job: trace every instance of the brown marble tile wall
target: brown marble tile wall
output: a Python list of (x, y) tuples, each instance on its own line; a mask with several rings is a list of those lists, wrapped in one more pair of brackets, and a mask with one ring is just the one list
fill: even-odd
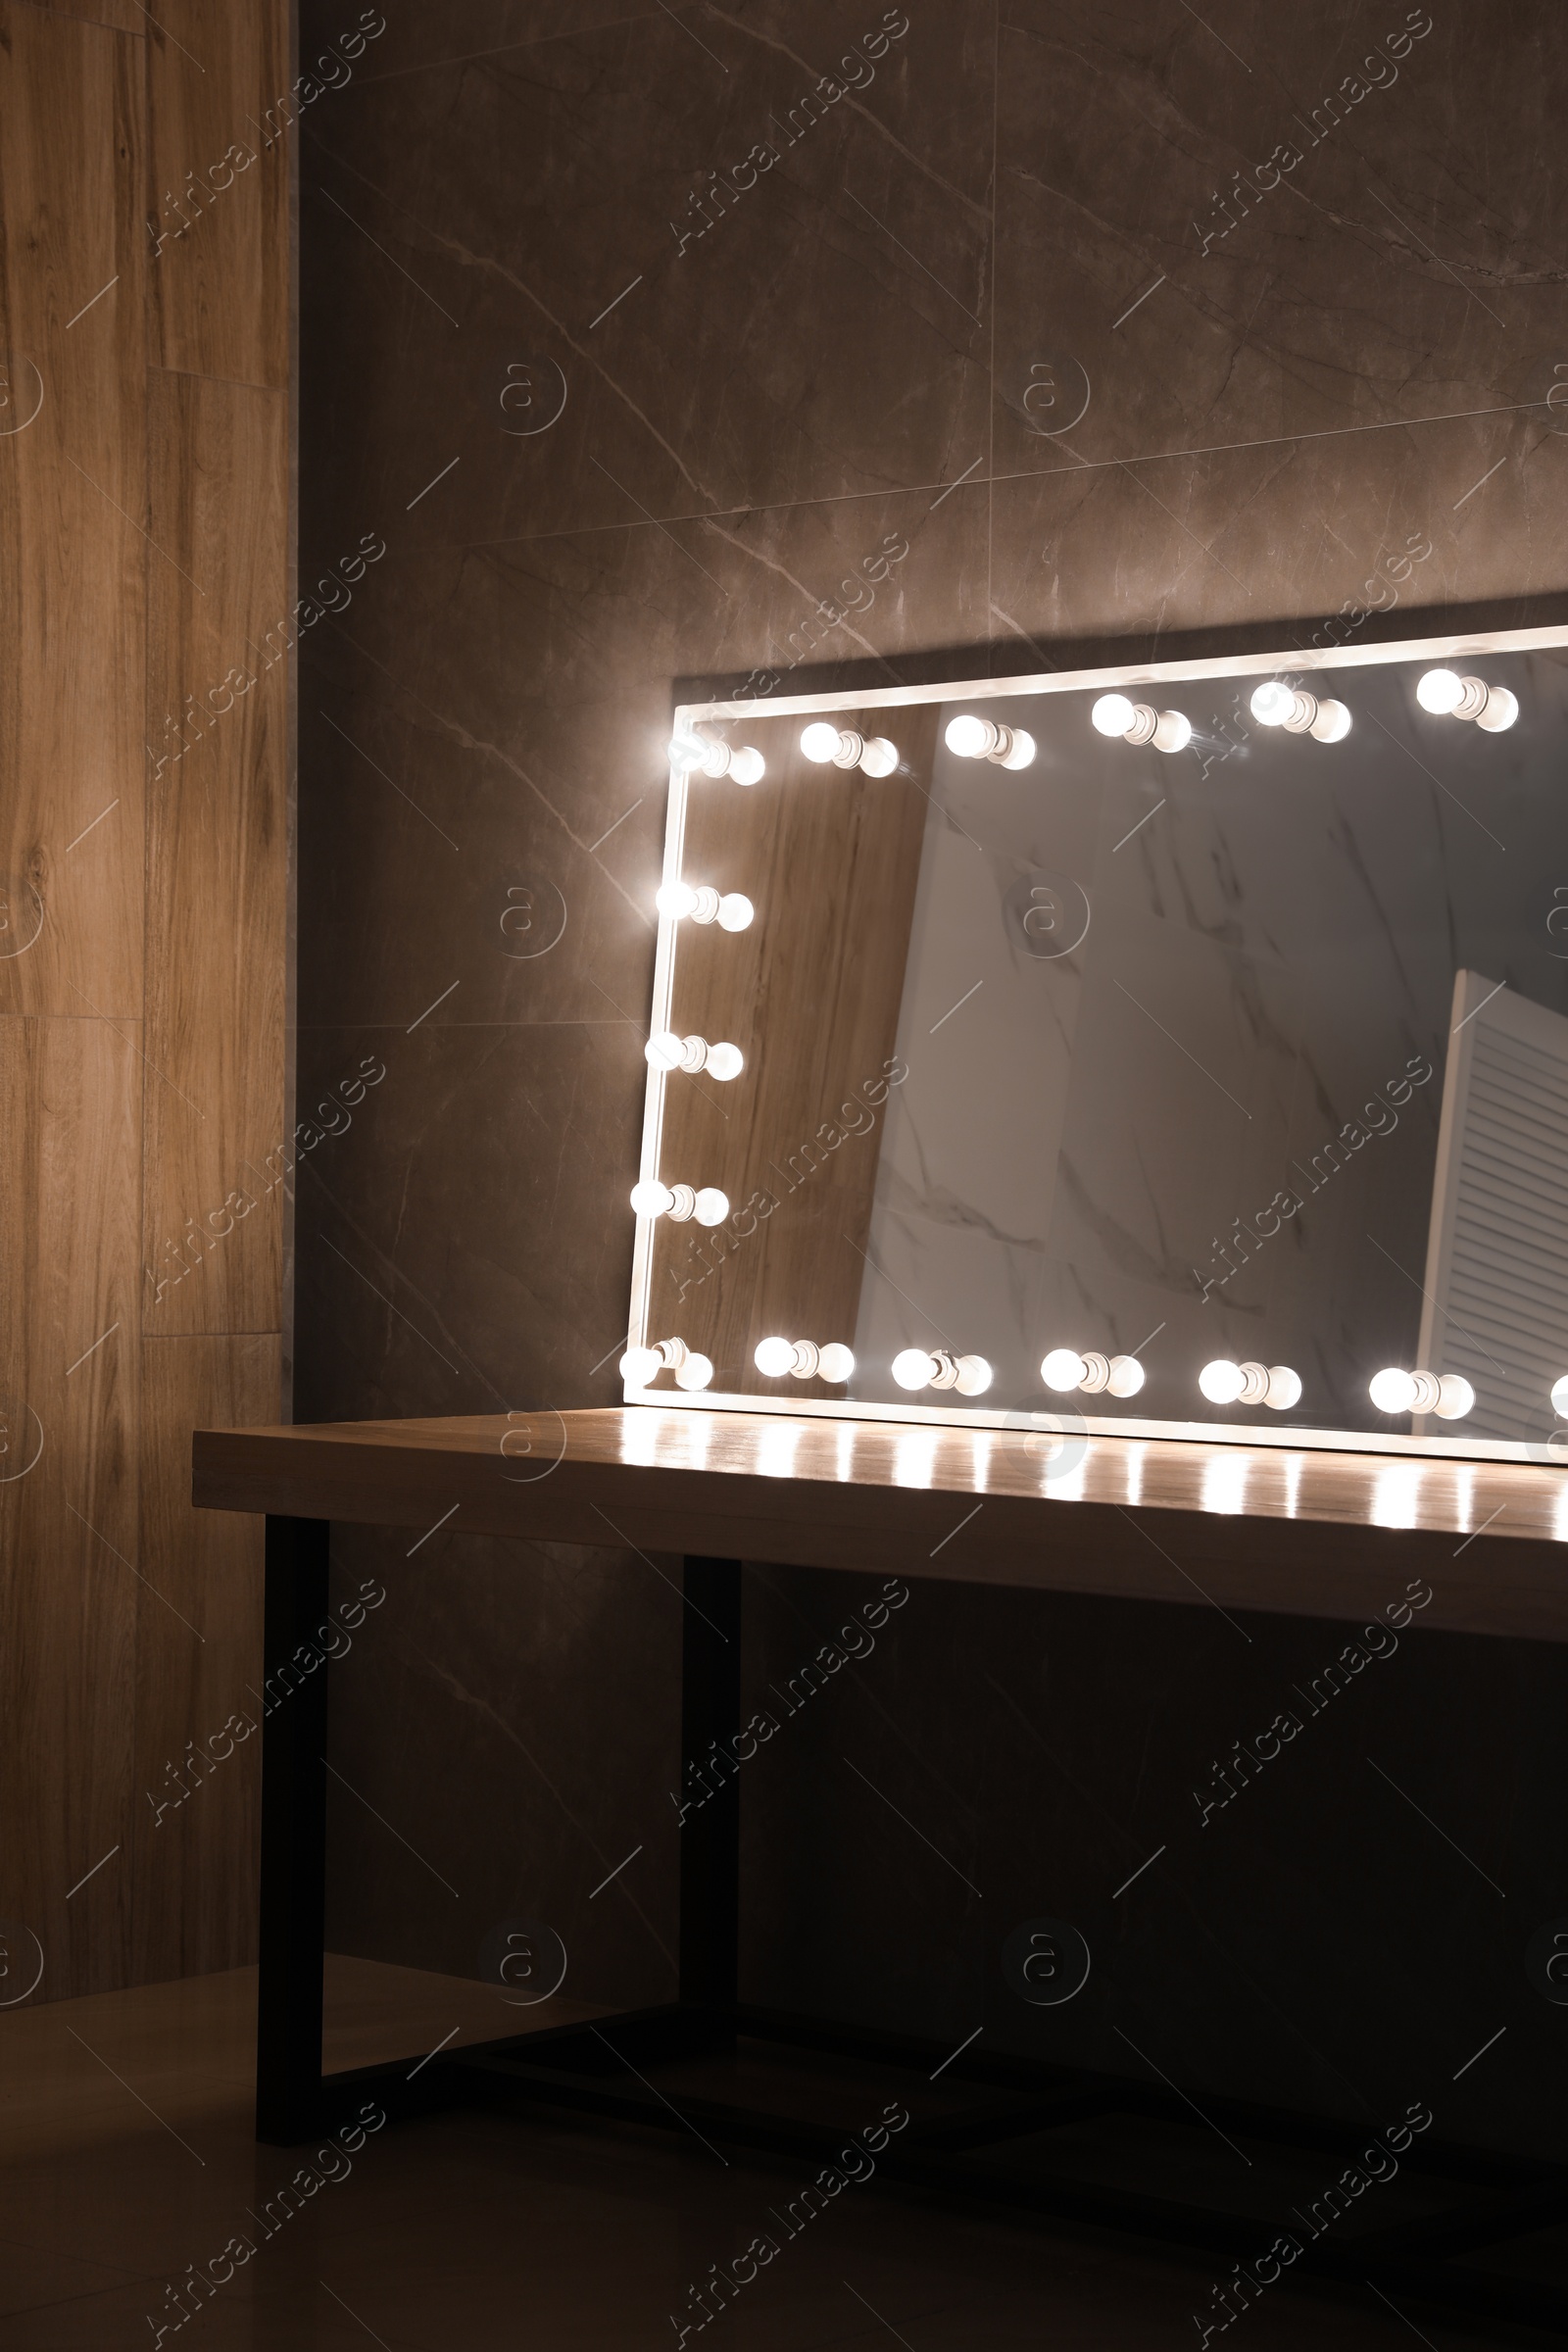
[[(1554, 165), (1568, 68), (1554, 0), (1407, 10), (1397, 2), (952, 0), (892, 10), (789, 0), (693, 6), (451, 0), (400, 10), (302, 117), (304, 580), (319, 582), (301, 653), (300, 1108), (324, 1104), (299, 1154), (298, 1414), (311, 1418), (610, 1400), (626, 1301), (668, 713), (677, 679), (815, 683), (1072, 666), (1084, 646), (1301, 641), (1335, 612), (1364, 635), (1407, 633), (1461, 612), (1539, 621), (1568, 611), (1565, 266), (1568, 185)], [(1412, 1633), (1314, 1743), (1200, 1831), (1192, 1789), (1347, 1638), (1326, 1625), (1236, 1625), (1202, 1612), (925, 1592), (747, 1783), (750, 1989), (1202, 2083), (1354, 2113), (1426, 2095), (1455, 2135), (1541, 2135), (1541, 2082), (1565, 2065), (1555, 2012), (1529, 1987), (1522, 1947), (1563, 1897), (1562, 1664), (1554, 1654)], [(334, 1941), (365, 1954), (465, 1971), (496, 1919), (533, 1911), (560, 1929), (586, 1997), (661, 1997), (672, 1981), (677, 1604), (662, 1571), (614, 1545), (590, 1558), (513, 1554), (440, 1529), (416, 1552), (357, 1536), (338, 1568), (389, 1591), (339, 1684)], [(809, 1655), (857, 1596), (839, 1581), (758, 1571), (750, 1673), (761, 1689)], [(1025, 2010), (1000, 1977), (1002, 1937), (1032, 1916), (1078, 1918), (1098, 1954), (1092, 1991), (1061, 2009)], [(1434, 551), (1387, 608), (1381, 560), (1416, 532)], [(354, 21), (338, 0), (311, 0), (306, 60)], [(887, 547), (905, 548), (870, 596), (846, 584)]]

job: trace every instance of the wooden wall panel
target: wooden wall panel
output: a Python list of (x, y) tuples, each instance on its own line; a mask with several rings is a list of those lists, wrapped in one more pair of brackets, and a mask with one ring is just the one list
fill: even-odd
[(198, 710), (151, 790), (147, 842), (147, 1108), (144, 1314), (149, 1334), (275, 1329), (281, 1289), (281, 1186), (267, 1192), (266, 1155), (282, 1142), (285, 1010), (288, 661), (277, 654), (287, 553), (286, 395), (154, 371), (148, 380), (151, 535), (175, 558), (154, 577), (149, 602), (149, 695), (158, 710)]
[[(767, 1390), (752, 1361), (756, 1342), (776, 1330), (793, 1338), (853, 1343), (876, 1178), (880, 1124), (875, 1085), (894, 1050), (925, 823), (938, 713), (935, 707), (897, 713), (901, 771), (885, 780), (810, 764), (799, 753), (800, 720), (755, 721), (727, 732), (760, 748), (768, 763), (764, 781), (749, 790), (700, 777), (692, 782), (682, 869), (690, 881), (751, 896), (758, 915), (746, 933), (682, 923), (674, 975), (671, 1027), (738, 1045), (747, 1057), (742, 1076), (725, 1084), (676, 1073), (666, 1080), (661, 1172), (664, 1181), (718, 1186), (731, 1199), (732, 1218), (711, 1235), (694, 1222), (659, 1224), (654, 1254), (650, 1339), (677, 1336), (713, 1358), (716, 1387)], [(746, 1205), (761, 1191), (777, 1204), (760, 1219)]]
[(146, 187), (154, 361), (167, 368), (282, 389), (289, 381), (289, 194), (295, 113), (286, 8), (276, 0), (160, 0), (157, 27), (147, 26), (151, 135)]
[(18, 5), (0, 9), (0, 631), (5, 686), (0, 710), (0, 1009), (134, 1016), (140, 1009), (144, 507), (142, 270), (139, 218), (141, 45)]
[(137, 0), (35, 0), (35, 4), (48, 12), (68, 18), (91, 22), (98, 25), (133, 34), (145, 29), (145, 11), (137, 6)]
[(190, 1432), (196, 1424), (246, 1425), (278, 1411), (281, 1340), (270, 1336), (151, 1339), (143, 1344), (139, 1543), (150, 1582), (137, 1588), (135, 1751), (129, 1849), (136, 1887), (134, 1977), (144, 1983), (222, 1968), (253, 1947), (256, 1931), (260, 1776), (260, 1708), (254, 1694), (262, 1642), (263, 1522), (241, 1516), (215, 1527), (213, 1514), (195, 1515), (190, 1504)]
[[(22, 1919), (44, 1943), (48, 1991), (92, 1990), (124, 1981), (131, 1889), (124, 1855), (135, 1618), (136, 1436), (138, 1380), (136, 1249), (141, 1066), (135, 1032), (92, 1019), (0, 1018), (0, 1130), (7, 1138), (6, 1210), (0, 1221), (0, 1394), (7, 1450), (0, 1462), (0, 1654), (5, 1660), (6, 1699), (0, 1747), (0, 1914)], [(122, 1850), (73, 1895), (76, 1883), (119, 1844)]]
[[(115, 0), (43, 8), (0, 0), (0, 1638), (9, 1702), (0, 1715), (0, 1914), (37, 1935), (46, 1954), (40, 2000), (254, 1956), (254, 1792), (238, 1771), (186, 1834), (154, 1823), (145, 1788), (228, 1718), (259, 1650), (259, 1532), (188, 1511), (190, 1428), (217, 1415), (267, 1419), (279, 1408), (279, 1191), (159, 1293), (159, 1250), (216, 1212), (282, 1135), (290, 791), (290, 662), (284, 655), (220, 717), (208, 691), (277, 637), (290, 595), (287, 153), (278, 150), (189, 234), (156, 252), (146, 224), (151, 154), (179, 186), (285, 86), (286, 0), (203, 8)], [(233, 124), (209, 156), (209, 123)]]

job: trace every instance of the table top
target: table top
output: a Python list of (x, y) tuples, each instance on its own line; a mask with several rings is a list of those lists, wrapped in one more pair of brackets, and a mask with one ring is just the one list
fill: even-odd
[(1240, 1446), (636, 1406), (195, 1433), (192, 1500), (199, 1506), (531, 1540), (746, 1559), (1344, 1619), (1366, 1617), (1400, 1601), (1413, 1581), (1431, 1589), (1417, 1623), (1471, 1632), (1568, 1641), (1568, 1477), (1551, 1467)]

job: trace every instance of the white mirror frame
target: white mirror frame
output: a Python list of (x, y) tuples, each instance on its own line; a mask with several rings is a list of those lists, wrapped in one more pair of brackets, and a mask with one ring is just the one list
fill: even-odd
[[(879, 690), (679, 705), (673, 713), (676, 734), (700, 722), (887, 711), (940, 704), (964, 703), (1291, 673), (1385, 667), (1420, 661), (1446, 665), (1495, 655), (1568, 647), (1568, 627), (1557, 626), (1418, 638), (1332, 649), (1290, 647), (1264, 654), (942, 682)], [(1126, 1438), (1466, 1460), (1510, 1460), (1568, 1468), (1568, 1432), (1542, 1444), (1292, 1426), (1285, 1428), (1025, 1410), (953, 1404), (871, 1403), (721, 1392), (650, 1389), (623, 1382), (624, 1402), (682, 1412), (737, 1411), (763, 1416), (1113, 1436)], [(656, 1220), (637, 1217), (627, 1347), (648, 1345), (650, 1287)], [(678, 923), (660, 915), (650, 1031), (669, 1029)], [(688, 793), (688, 772), (671, 764), (662, 883), (681, 879)], [(640, 1178), (659, 1177), (665, 1076), (651, 1068), (646, 1092)], [(1405, 1524), (1397, 1497), (1391, 1497), (1390, 1525)]]

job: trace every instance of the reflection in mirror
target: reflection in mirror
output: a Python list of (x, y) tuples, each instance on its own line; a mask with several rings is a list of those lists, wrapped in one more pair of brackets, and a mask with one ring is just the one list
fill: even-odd
[(1315, 659), (925, 689), (845, 704), (717, 706), (678, 713), (650, 1059), (627, 1396), (812, 1410), (1366, 1445), (1568, 1456), (1568, 834), (1561, 774), (1568, 746), (1568, 655), (1543, 631), (1461, 655), (1448, 644)]

